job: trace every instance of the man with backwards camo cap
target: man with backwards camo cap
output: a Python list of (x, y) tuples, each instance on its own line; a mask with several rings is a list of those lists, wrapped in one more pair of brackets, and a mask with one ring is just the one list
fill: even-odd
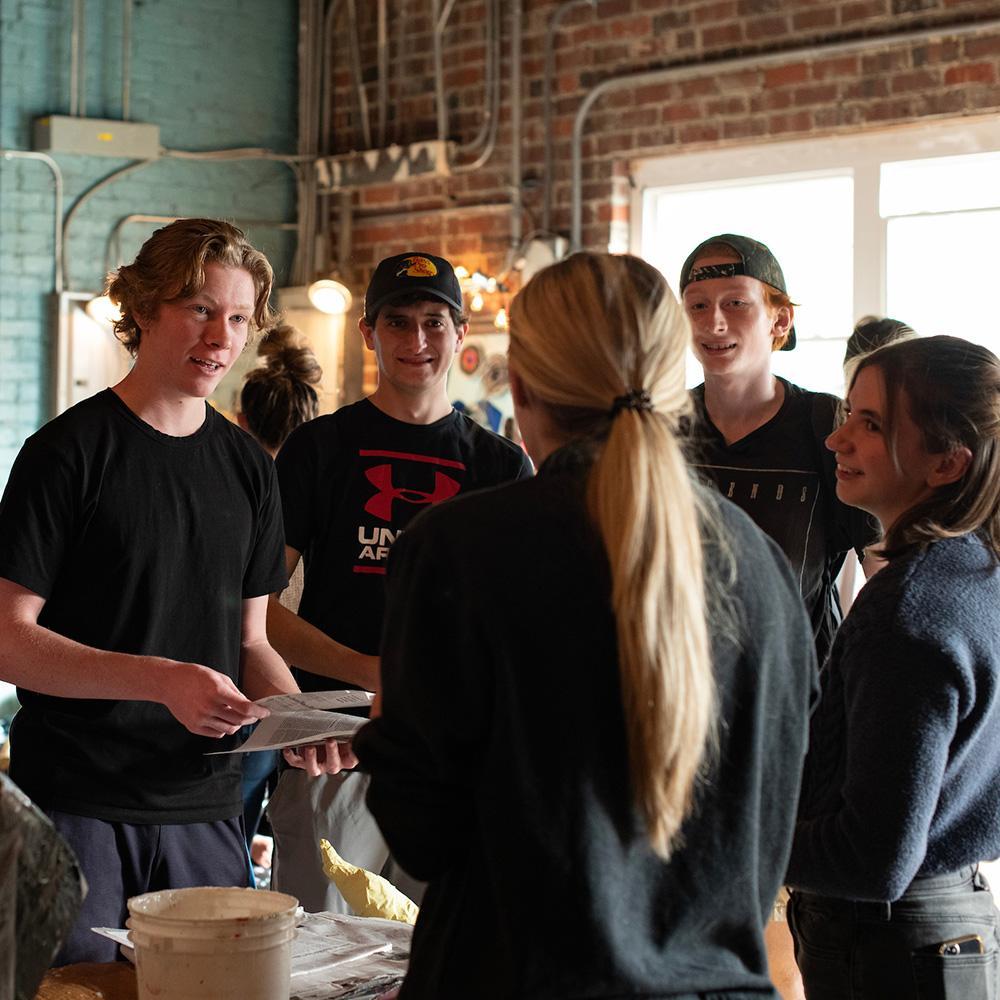
[[(842, 616), (835, 581), (848, 551), (854, 547), (867, 572), (875, 561), (864, 562), (864, 547), (877, 539), (877, 528), (863, 511), (845, 506), (836, 497), (835, 459), (824, 443), (833, 428), (839, 401), (833, 396), (804, 389), (771, 373), (772, 352), (795, 348), (794, 310), (779, 263), (767, 246), (749, 237), (726, 233), (704, 241), (686, 259), (679, 278), (682, 301), (691, 322), (694, 352), (703, 367), (705, 382), (692, 391), (698, 419), (694, 430), (696, 467), (770, 535), (789, 558), (813, 625), (819, 664), (824, 661)], [(772, 978), (785, 997), (801, 996), (801, 984), (783, 914), (787, 894), (782, 890), (765, 933)]]
[[(447, 396), (447, 371), (468, 330), (459, 283), (450, 262), (433, 254), (415, 251), (391, 256), (377, 266), (367, 289), (360, 331), (378, 366), (378, 386), (370, 397), (304, 424), (289, 436), (277, 459), (289, 574), (305, 556), (305, 582), (298, 617), (272, 599), (268, 619), (268, 637), (289, 663), (303, 691), (378, 686), (378, 650), (384, 607), (384, 575), (392, 542), (418, 512), (461, 492), (495, 485), (530, 474), (532, 468), (523, 450), (454, 410)], [(346, 911), (346, 903), (324, 876), (318, 842), (325, 837), (349, 863), (385, 874), (411, 895), (416, 890), (391, 863), (386, 846), (364, 802), (367, 776), (349, 771), (336, 781), (299, 782), (291, 769), (283, 773), (268, 810), (275, 837), (274, 888), (294, 894), (308, 911)]]
[(794, 305), (787, 293), (782, 269), (767, 246), (746, 236), (727, 234), (707, 239), (692, 252), (681, 269), (680, 285), (683, 303), (691, 322), (695, 355), (703, 366), (705, 383), (692, 391), (701, 422), (696, 428), (696, 464), (728, 498), (745, 510), (779, 545), (791, 562), (813, 625), (819, 660), (822, 664), (842, 615), (834, 582), (847, 553), (853, 547), (862, 558), (864, 548), (877, 538), (875, 526), (864, 512), (843, 505), (836, 497), (835, 459), (823, 442), (833, 428), (838, 402), (835, 396), (806, 390), (771, 373), (772, 352), (795, 348)]

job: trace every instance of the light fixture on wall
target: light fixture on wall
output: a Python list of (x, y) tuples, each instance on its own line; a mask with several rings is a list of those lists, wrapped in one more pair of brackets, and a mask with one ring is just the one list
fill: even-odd
[[(507, 287), (495, 277), (478, 270), (470, 272), (464, 265), (457, 265), (454, 269), (470, 311), (475, 314), (484, 313), (489, 314), (496, 306), (496, 296), (507, 292)], [(499, 331), (507, 330), (507, 319), (503, 304), (494, 317), (493, 324)]]
[(332, 315), (345, 315), (352, 305), (352, 294), (345, 284), (331, 277), (317, 280), (308, 286), (308, 297), (313, 306), (319, 311)]
[(121, 319), (122, 315), (120, 307), (111, 301), (108, 295), (102, 295), (89, 299), (84, 308), (88, 316), (96, 322), (107, 325), (112, 326)]

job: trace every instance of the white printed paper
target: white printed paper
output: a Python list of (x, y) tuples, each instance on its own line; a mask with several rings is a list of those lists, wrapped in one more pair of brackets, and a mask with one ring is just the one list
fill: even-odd
[(333, 739), (348, 742), (368, 720), (364, 718), (331, 710), (338, 709), (370, 706), (375, 697), (372, 692), (357, 690), (339, 690), (270, 696), (254, 703), (269, 709), (271, 714), (259, 722), (248, 739), (234, 749), (215, 753), (231, 753), (281, 749)]

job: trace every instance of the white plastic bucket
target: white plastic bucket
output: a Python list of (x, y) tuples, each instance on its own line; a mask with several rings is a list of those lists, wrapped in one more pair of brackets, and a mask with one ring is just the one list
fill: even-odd
[(290, 961), (298, 901), (288, 894), (245, 888), (215, 888), (207, 887), (158, 891), (128, 899), (130, 938), (134, 944), (139, 1000), (288, 1000), (290, 989)]

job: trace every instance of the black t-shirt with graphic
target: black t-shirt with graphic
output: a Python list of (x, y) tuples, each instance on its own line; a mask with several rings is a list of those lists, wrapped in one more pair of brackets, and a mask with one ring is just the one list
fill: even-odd
[(823, 661), (842, 617), (835, 582), (847, 552), (853, 547), (859, 554), (879, 536), (876, 524), (864, 511), (846, 506), (836, 498), (835, 458), (823, 443), (834, 427), (838, 401), (833, 395), (809, 391), (780, 378), (786, 394), (779, 410), (769, 421), (741, 439), (728, 445), (704, 409), (704, 384), (691, 392), (699, 418), (693, 430), (693, 464), (729, 499), (738, 505), (776, 542), (789, 559), (813, 625), (819, 661)]
[[(28, 439), (16, 460), (0, 506), (0, 575), (46, 598), (38, 623), (84, 645), (122, 653), (161, 656), (211, 667), (239, 682), (242, 601), (281, 589), (285, 581), (278, 488), (272, 462), (251, 437), (206, 405), (206, 420), (196, 433), (181, 438), (162, 434), (132, 413), (112, 390), (106, 390), (69, 409)], [(205, 756), (229, 743), (189, 733), (162, 704), (130, 700), (60, 698), (22, 689), (17, 693), (23, 707), (13, 720), (11, 778), (43, 807), (106, 820), (139, 823), (206, 822), (234, 817), (241, 812), (240, 756)]]
[[(385, 599), (384, 574), (392, 542), (418, 512), (458, 494), (531, 475), (531, 465), (522, 448), (478, 425), (467, 416), (456, 411), (429, 425), (408, 424), (386, 415), (367, 398), (302, 425), (288, 438), (277, 459), (287, 544), (302, 553), (306, 568), (300, 616), (343, 644), (368, 655), (378, 653)], [(303, 691), (325, 690), (349, 685), (296, 668), (295, 675)], [(497, 554), (483, 551), (481, 557), (488, 562)]]

